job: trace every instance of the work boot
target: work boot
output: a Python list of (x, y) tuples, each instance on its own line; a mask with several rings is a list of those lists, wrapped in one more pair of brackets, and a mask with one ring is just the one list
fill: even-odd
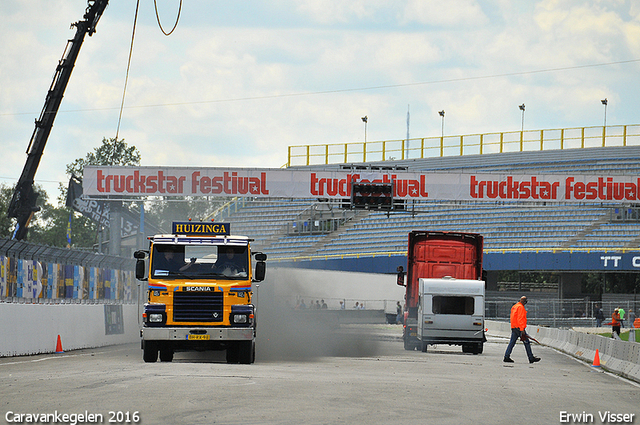
[(539, 362), (541, 359), (537, 357), (533, 356), (535, 357), (533, 357), (529, 360), (531, 364), (532, 363)]
[(504, 357), (503, 362), (508, 363), (514, 363), (514, 361), (509, 357)]

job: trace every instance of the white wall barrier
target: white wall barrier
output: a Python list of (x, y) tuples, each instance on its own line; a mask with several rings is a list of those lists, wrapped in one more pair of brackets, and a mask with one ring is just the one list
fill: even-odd
[(56, 351), (57, 338), (60, 334), (63, 351), (127, 343), (139, 341), (138, 308), (137, 304), (36, 304), (0, 303), (0, 338), (0, 357), (52, 353)]
[[(571, 330), (564, 330), (534, 326), (527, 326), (527, 333), (544, 345), (552, 347), (593, 365), (596, 349), (598, 350), (601, 367), (606, 370), (640, 383), (640, 343), (617, 340), (593, 334), (588, 334)], [(485, 322), (490, 334), (509, 338), (511, 334), (510, 325), (506, 322), (487, 320)]]

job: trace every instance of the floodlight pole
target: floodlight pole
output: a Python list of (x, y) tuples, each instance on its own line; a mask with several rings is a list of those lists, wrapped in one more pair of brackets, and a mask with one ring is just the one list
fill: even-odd
[(361, 118), (364, 123), (364, 141), (366, 145), (367, 139), (367, 128), (368, 118), (369, 117), (365, 116)]

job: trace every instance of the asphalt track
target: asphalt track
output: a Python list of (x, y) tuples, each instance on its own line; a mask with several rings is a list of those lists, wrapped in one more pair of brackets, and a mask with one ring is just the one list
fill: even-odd
[(59, 414), (48, 423), (66, 423), (61, 414), (102, 414), (102, 422), (75, 420), (79, 423), (134, 423), (134, 417), (140, 424), (382, 424), (405, 423), (428, 424), (506, 424), (523, 423), (540, 424), (579, 423), (566, 415), (582, 413), (589, 423), (625, 423), (601, 421), (600, 415), (609, 412), (632, 419), (632, 423), (640, 423), (640, 386), (601, 371), (547, 347), (533, 345), (534, 353), (543, 360), (530, 366), (520, 343), (512, 354), (515, 364), (501, 362), (507, 340), (489, 337), (482, 355), (463, 354), (459, 347), (440, 346), (430, 347), (428, 352), (405, 351), (399, 339), (400, 326), (342, 328), (334, 335), (344, 337), (341, 343), (353, 342), (359, 349), (331, 355), (318, 355), (302, 350), (294, 356), (267, 349), (271, 341), (262, 340), (263, 350), (258, 345), (257, 362), (251, 365), (226, 365), (223, 353), (178, 353), (172, 363), (143, 363), (139, 344), (132, 344), (46, 355), (0, 359), (0, 411), (3, 423), (28, 423), (25, 414)]

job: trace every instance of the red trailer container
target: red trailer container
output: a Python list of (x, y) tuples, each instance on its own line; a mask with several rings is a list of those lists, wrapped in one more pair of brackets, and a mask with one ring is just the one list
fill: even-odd
[[(411, 231), (408, 236), (406, 298), (404, 328), (404, 347), (408, 350), (417, 348), (421, 345), (417, 338), (417, 326), (419, 278), (439, 278), (450, 277), (458, 279), (482, 279), (482, 265), (483, 237), (478, 234), (455, 232), (429, 231)], [(398, 278), (398, 284), (404, 284), (404, 279)]]

